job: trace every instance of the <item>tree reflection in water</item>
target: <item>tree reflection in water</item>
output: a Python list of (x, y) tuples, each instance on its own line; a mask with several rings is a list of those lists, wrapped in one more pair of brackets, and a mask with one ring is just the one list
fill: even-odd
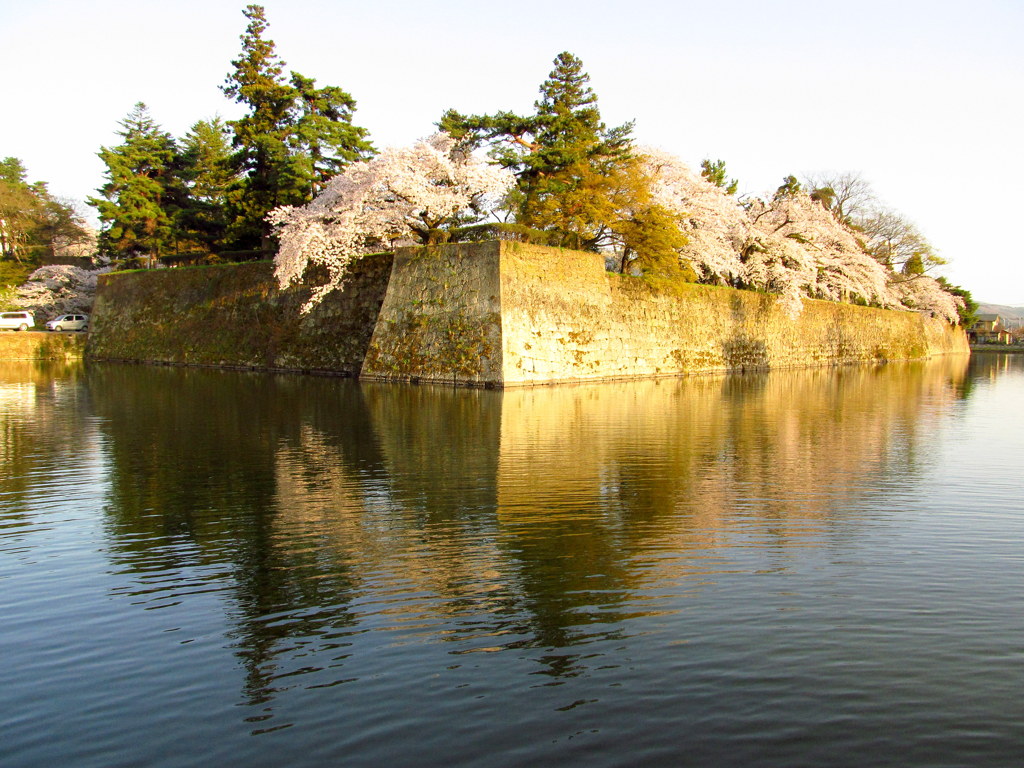
[[(771, 554), (772, 567), (785, 570), (793, 548), (829, 546), (869, 524), (870, 488), (907, 482), (928, 463), (928, 444), (941, 416), (965, 391), (966, 360), (950, 359), (930, 363), (492, 391), (368, 384), (333, 379), (130, 366), (94, 366), (86, 381), (110, 464), (110, 502), (106, 510), (110, 558), (135, 581), (129, 592), (142, 602), (160, 600), (200, 570), (226, 589), (234, 649), (246, 667), (245, 699), (264, 708), (299, 679), (319, 686), (346, 682), (364, 674), (358, 653), (370, 643), (444, 642), (453, 656), (518, 649), (555, 683), (605, 662), (586, 646), (641, 631), (633, 620), (671, 610), (662, 596), (683, 594), (722, 574), (742, 567), (745, 547)], [(17, 442), (17, 426), (7, 417), (4, 446)]]

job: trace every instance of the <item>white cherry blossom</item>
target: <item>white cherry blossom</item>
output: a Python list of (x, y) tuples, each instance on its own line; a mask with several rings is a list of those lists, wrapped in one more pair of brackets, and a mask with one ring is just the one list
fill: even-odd
[(327, 293), (343, 286), (352, 260), (359, 255), (409, 241), (430, 242), (439, 227), (462, 213), (480, 214), (496, 209), (513, 183), (512, 173), (459, 150), (453, 138), (440, 132), (409, 147), (387, 149), (370, 160), (354, 164), (332, 180), (315, 200), (302, 207), (283, 206), (272, 211), (267, 218), (274, 226), (281, 245), (275, 260), (275, 273), (282, 287), (300, 281), (310, 265), (325, 268), (328, 281), (314, 288), (304, 312), (318, 304)]
[(98, 276), (112, 270), (108, 266), (97, 270), (88, 270), (75, 266), (58, 265), (40, 267), (31, 274), (26, 283), (19, 287), (16, 294), (19, 305), (41, 316), (49, 317), (66, 313), (86, 313), (90, 311), (95, 297)]

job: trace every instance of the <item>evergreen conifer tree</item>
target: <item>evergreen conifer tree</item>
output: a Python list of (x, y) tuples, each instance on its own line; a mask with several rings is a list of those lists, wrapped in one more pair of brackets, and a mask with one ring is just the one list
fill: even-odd
[(351, 125), (351, 116), (356, 104), (350, 95), (335, 87), (316, 88), (314, 80), (293, 73), (290, 80), (285, 77), (285, 63), (277, 56), (274, 42), (264, 36), (268, 26), (262, 5), (248, 5), (243, 13), (249, 22), (242, 37), (242, 55), (232, 62), (233, 69), (222, 88), (225, 94), (247, 108), (247, 114), (229, 124), (233, 132), (234, 163), (238, 178), (229, 193), (229, 234), (238, 246), (271, 249), (271, 229), (265, 219), (268, 212), (281, 205), (300, 205), (310, 200), (320, 184), (348, 163), (373, 154), (365, 130)]
[(107, 182), (98, 190), (103, 197), (89, 199), (89, 204), (96, 207), (103, 227), (100, 237), (101, 248), (115, 256), (149, 255), (157, 257), (166, 251), (172, 237), (172, 218), (180, 202), (180, 182), (175, 172), (176, 146), (175, 139), (153, 121), (145, 104), (140, 101), (120, 124), (123, 129), (117, 133), (124, 141), (113, 148), (102, 147), (98, 154), (107, 167), (105, 174)]
[(582, 60), (565, 51), (554, 59), (554, 68), (540, 88), (541, 98), (534, 103), (535, 115), (521, 116), (506, 111), (492, 115), (464, 115), (448, 109), (438, 126), (471, 147), (489, 145), (492, 156), (499, 164), (514, 171), (519, 181), (519, 187), (525, 198), (529, 199), (542, 179), (551, 180), (588, 165), (597, 167), (627, 158), (630, 154), (632, 123), (609, 130), (601, 120), (596, 96), (588, 85), (589, 77), (582, 69)]
[(267, 212), (279, 205), (302, 203), (306, 199), (297, 181), (288, 146), (288, 123), (295, 92), (284, 78), (284, 63), (276, 55), (274, 42), (263, 37), (267, 24), (262, 6), (248, 5), (243, 13), (250, 22), (242, 36), (242, 56), (231, 63), (234, 68), (222, 87), (225, 94), (248, 108), (248, 114), (229, 123), (234, 133), (235, 163), (238, 179), (229, 193), (230, 234), (238, 244), (269, 248), (270, 227), (264, 221)]
[(727, 194), (734, 195), (738, 190), (738, 179), (728, 179), (727, 176), (725, 161), (720, 159), (713, 161), (709, 159), (704, 159), (701, 164), (701, 174), (702, 178), (719, 187), (725, 190)]
[(316, 80), (292, 72), (291, 83), (295, 93), (292, 121), (292, 147), (304, 164), (304, 172), (310, 183), (310, 197), (315, 197), (327, 182), (349, 164), (366, 159), (375, 153), (367, 131), (351, 122), (356, 103), (352, 96), (340, 88), (332, 86), (316, 88)]
[(236, 177), (232, 164), (230, 133), (220, 116), (195, 123), (183, 140), (180, 157), (181, 173), (186, 190), (185, 204), (178, 213), (175, 224), (181, 248), (200, 248), (211, 253), (224, 247), (227, 224), (226, 204), (228, 191)]
[(464, 115), (449, 109), (438, 125), (471, 149), (488, 145), (493, 160), (516, 173), (517, 187), (507, 200), (520, 225), (547, 233), (546, 242), (594, 250), (615, 246), (622, 250), (621, 264), (664, 265), (677, 260), (674, 250), (686, 242), (673, 218), (653, 201), (649, 179), (632, 154), (632, 122), (609, 130), (602, 121), (596, 98), (579, 58), (565, 51), (554, 59), (554, 68), (541, 86), (534, 115), (522, 116), (506, 111), (491, 115)]

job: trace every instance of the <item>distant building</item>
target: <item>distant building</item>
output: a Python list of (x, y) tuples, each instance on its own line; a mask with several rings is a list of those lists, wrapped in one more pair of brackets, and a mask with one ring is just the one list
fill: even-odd
[(1012, 336), (999, 315), (993, 314), (980, 314), (973, 325), (967, 331), (969, 342), (973, 344), (1012, 344)]

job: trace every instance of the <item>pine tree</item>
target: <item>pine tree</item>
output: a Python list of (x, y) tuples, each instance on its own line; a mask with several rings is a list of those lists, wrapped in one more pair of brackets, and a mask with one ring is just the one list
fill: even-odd
[(778, 187), (773, 196), (773, 199), (778, 200), (794, 197), (803, 191), (802, 186), (796, 176), (792, 175), (788, 175), (783, 179), (783, 183)]
[(267, 213), (280, 205), (300, 205), (310, 200), (318, 186), (348, 163), (373, 154), (364, 130), (350, 124), (355, 102), (347, 93), (336, 87), (316, 88), (314, 80), (295, 74), (286, 80), (284, 62), (278, 58), (274, 42), (264, 37), (268, 26), (263, 6), (249, 4), (243, 12), (249, 23), (242, 37), (242, 56), (232, 62), (233, 69), (222, 87), (224, 93), (249, 109), (245, 116), (228, 124), (233, 131), (234, 163), (238, 178), (228, 196), (230, 224), (229, 234), (238, 246), (271, 249), (271, 229), (266, 220)]
[(98, 154), (107, 167), (105, 174), (107, 182), (98, 190), (103, 197), (89, 199), (89, 204), (96, 207), (103, 227), (100, 237), (101, 249), (120, 257), (139, 255), (158, 256), (166, 251), (172, 236), (172, 217), (180, 202), (180, 182), (174, 171), (176, 144), (174, 138), (153, 121), (145, 104), (140, 101), (120, 124), (123, 129), (117, 133), (124, 141), (113, 148), (102, 147)]
[(618, 210), (623, 199), (622, 166), (630, 162), (632, 122), (609, 130), (601, 120), (596, 98), (580, 59), (565, 51), (554, 59), (554, 68), (540, 88), (541, 98), (534, 103), (534, 115), (521, 116), (505, 111), (492, 116), (467, 116), (449, 109), (438, 125), (471, 148), (487, 145), (494, 160), (517, 174), (517, 188), (508, 199), (519, 224), (555, 233), (554, 241), (575, 247), (598, 248), (611, 232), (611, 212)]
[(539, 149), (528, 158), (527, 166), (542, 175), (549, 175), (581, 163), (619, 159), (628, 155), (632, 122), (609, 132), (601, 120), (596, 96), (588, 85), (589, 75), (583, 72), (581, 60), (565, 51), (554, 59), (555, 68), (540, 88), (542, 98), (535, 102), (536, 116), (536, 139)]
[(351, 163), (367, 159), (375, 152), (367, 137), (369, 132), (352, 124), (352, 116), (356, 106), (355, 100), (341, 88), (330, 86), (316, 88), (316, 80), (292, 72), (291, 83), (296, 95), (292, 120), (293, 125), (292, 148), (302, 159), (310, 185), (310, 196), (315, 197), (329, 180)]
[(540, 87), (541, 98), (534, 103), (535, 115), (521, 116), (507, 111), (492, 115), (465, 115), (449, 109), (438, 124), (441, 129), (473, 147), (489, 145), (493, 159), (503, 166), (512, 170), (522, 179), (550, 176), (581, 162), (621, 159), (628, 156), (631, 145), (632, 122), (610, 130), (601, 121), (596, 96), (588, 85), (589, 75), (583, 72), (581, 60), (566, 51), (554, 58), (555, 67)]
[(235, 158), (234, 163), (239, 178), (229, 194), (230, 234), (237, 243), (269, 248), (270, 229), (264, 220), (266, 213), (279, 205), (304, 203), (303, 191), (297, 188), (296, 174), (288, 148), (289, 116), (294, 99), (294, 91), (283, 78), (284, 64), (276, 55), (274, 42), (263, 38), (267, 25), (262, 6), (248, 5), (243, 13), (250, 22), (242, 36), (242, 57), (231, 62), (234, 69), (222, 87), (223, 92), (248, 108), (248, 114), (229, 123), (234, 133)]
[(738, 190), (738, 179), (728, 179), (727, 176), (725, 161), (720, 159), (713, 161), (709, 159), (704, 159), (701, 164), (701, 176), (711, 183), (725, 190), (727, 194), (734, 195)]

